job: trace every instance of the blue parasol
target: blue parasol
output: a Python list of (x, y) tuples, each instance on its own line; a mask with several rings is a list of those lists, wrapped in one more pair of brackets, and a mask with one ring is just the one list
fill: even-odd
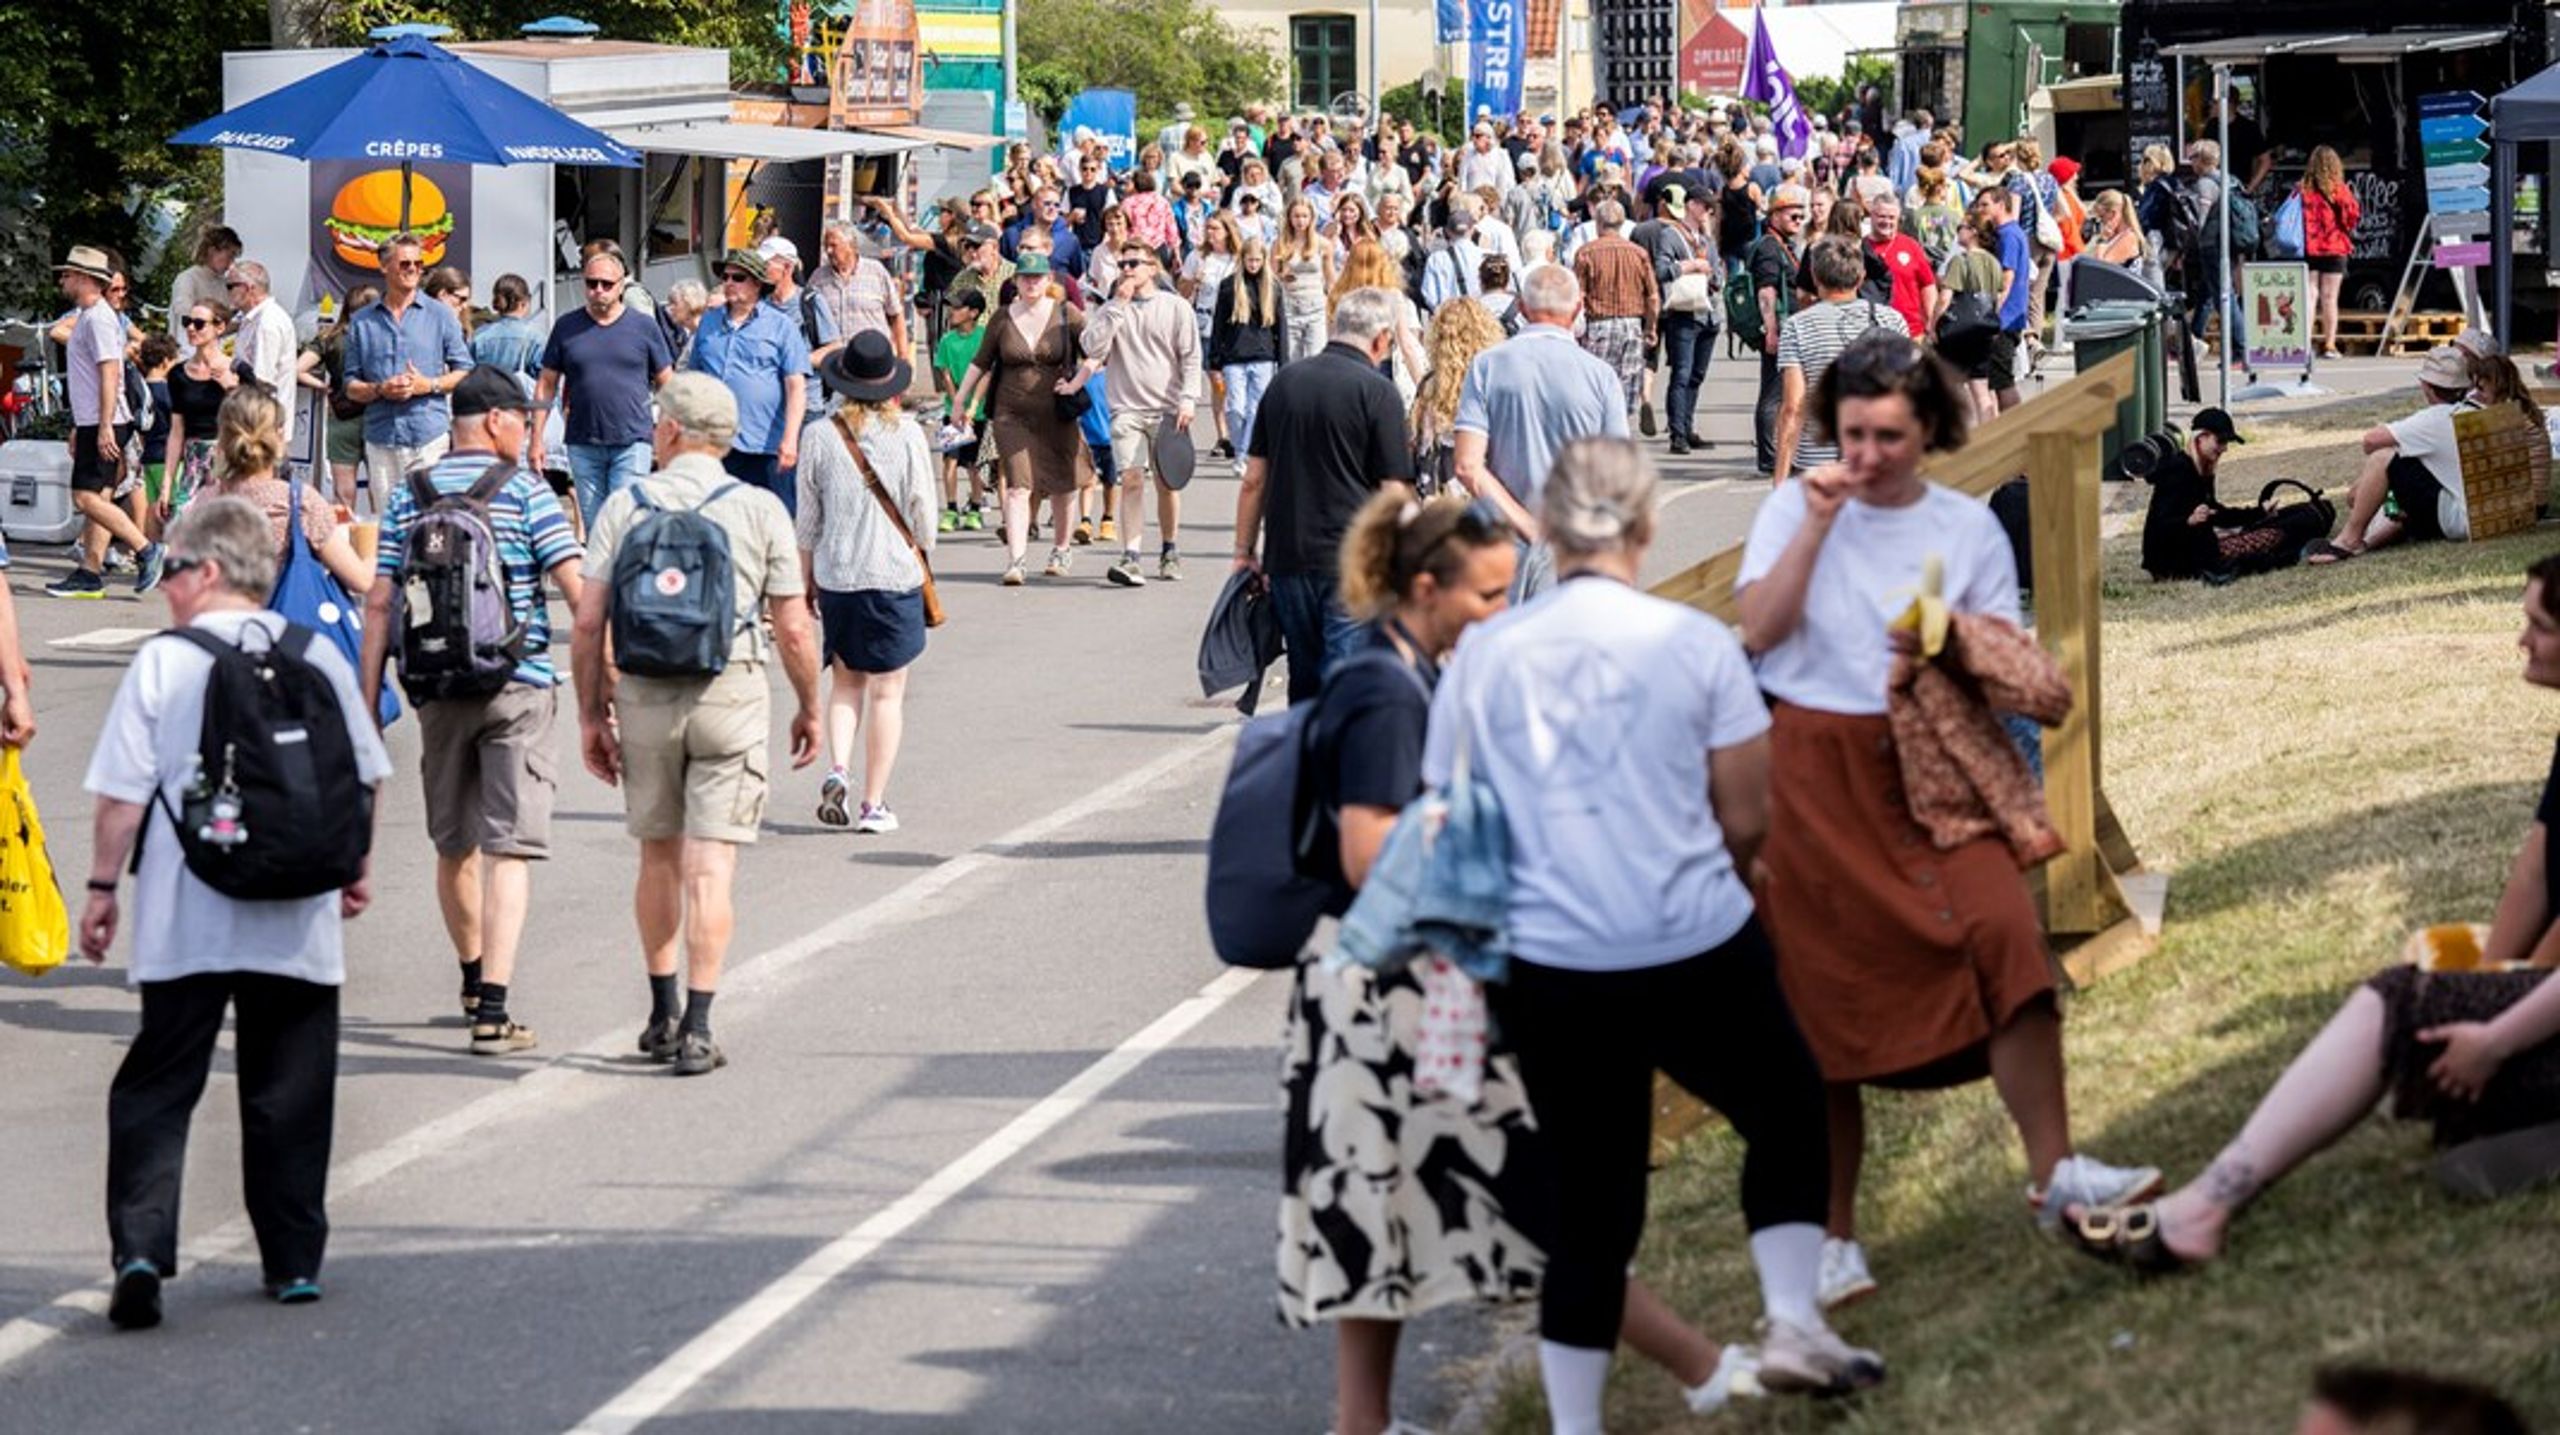
[(339, 159), (397, 161), (402, 171), (401, 223), (407, 226), (411, 167), (420, 161), (502, 166), (531, 163), (639, 167), (640, 154), (420, 37), (403, 35), (172, 136), (171, 143), (232, 148), (304, 160)]

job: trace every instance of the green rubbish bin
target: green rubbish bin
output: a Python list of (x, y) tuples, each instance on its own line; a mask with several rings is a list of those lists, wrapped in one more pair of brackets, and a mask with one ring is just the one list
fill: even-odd
[(2119, 403), (2117, 425), (2103, 437), (2103, 476), (2112, 481), (2123, 477), (2119, 459), (2124, 448), (2162, 430), (2166, 424), (2167, 377), (2164, 332), (2165, 306), (2149, 300), (2104, 300), (2075, 309), (2061, 321), (2061, 336), (2071, 342), (2076, 372), (2095, 368), (2130, 350), (2137, 356), (2134, 391)]

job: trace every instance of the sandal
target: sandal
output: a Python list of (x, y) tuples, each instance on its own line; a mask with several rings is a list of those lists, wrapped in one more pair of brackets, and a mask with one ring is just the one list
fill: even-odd
[(2348, 549), (2324, 538), (2304, 549), (2304, 560), (2307, 564), (2318, 566), (2328, 566), (2349, 561), (2362, 555), (2362, 550)]
[(2064, 1231), (2071, 1244), (2090, 1256), (2109, 1263), (2124, 1265), (2144, 1274), (2172, 1274), (2186, 1271), (2196, 1265), (2169, 1248), (2162, 1233), (2155, 1203), (2147, 1202), (2135, 1205), (2087, 1210), (2065, 1223)]

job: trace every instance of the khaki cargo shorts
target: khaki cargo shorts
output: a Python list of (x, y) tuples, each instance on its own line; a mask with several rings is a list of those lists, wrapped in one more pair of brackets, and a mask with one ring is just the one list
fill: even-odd
[(770, 698), (763, 664), (735, 662), (710, 681), (623, 677), (615, 689), (614, 703), (621, 748), (628, 831), (641, 841), (686, 838), (741, 844), (755, 843), (768, 794)]
[(418, 704), (421, 745), (420, 763), (430, 837), (439, 855), (452, 859), (476, 853), (535, 859), (547, 858), (558, 771), (552, 743), (559, 690), (514, 682), (486, 698), (447, 699)]
[(1110, 427), (1112, 455), (1117, 476), (1122, 482), (1153, 477), (1155, 472), (1154, 446), (1156, 438), (1168, 421), (1168, 416), (1158, 414), (1114, 413)]

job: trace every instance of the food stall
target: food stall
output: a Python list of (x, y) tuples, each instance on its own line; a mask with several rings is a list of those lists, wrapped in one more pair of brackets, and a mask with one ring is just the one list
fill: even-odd
[[(2362, 210), (2342, 299), (2344, 309), (2378, 313), (2391, 309), (2401, 279), (2430, 240), (2420, 100), (2430, 94), (2470, 92), (2491, 97), (2545, 66), (2553, 21), (2541, 5), (2520, 0), (2442, 0), (2417, 17), (2398, 7), (2277, 0), (2241, 11), (2207, 0), (2129, 0), (2124, 8), (2125, 108), (2131, 153), (2159, 143), (2182, 155), (2186, 142), (2218, 133), (2210, 102), (2213, 70), (2227, 65), (2232, 73), (2234, 141), (2225, 165), (2243, 181), (2255, 180), (2267, 215), (2299, 179), (2310, 149), (2323, 143), (2337, 149)], [(2548, 244), (2540, 199), (2552, 178), (2547, 171), (2527, 174), (2485, 208), (2514, 215), (2520, 274), (2534, 281), (2522, 303), (2549, 308)], [(2455, 293), (2443, 271), (2423, 272), (2416, 305), (2430, 310), (2454, 307)]]
[[(564, 35), (529, 35), (524, 38), (447, 45), (467, 62), (645, 154), (644, 168), (615, 168), (566, 163), (478, 167), (414, 160), (405, 224), (428, 242), (427, 263), (463, 266), (482, 292), (501, 273), (525, 276), (542, 312), (578, 307), (578, 249), (591, 239), (612, 238), (631, 258), (637, 279), (657, 294), (679, 278), (707, 279), (730, 238), (731, 211), (742, 200), (731, 167), (812, 164), (833, 176), (865, 164), (894, 171), (898, 156), (936, 144), (976, 144), (978, 138), (896, 127), (845, 129), (740, 122), (725, 50)], [(354, 286), (380, 281), (370, 244), (403, 225), (395, 160), (313, 162), (233, 148), (224, 152), (224, 215), (306, 328)], [(359, 53), (345, 48), (231, 52), (224, 57), (225, 108), (232, 109)], [(830, 212), (844, 212), (852, 201), (830, 185)], [(797, 237), (813, 253), (815, 223)]]

